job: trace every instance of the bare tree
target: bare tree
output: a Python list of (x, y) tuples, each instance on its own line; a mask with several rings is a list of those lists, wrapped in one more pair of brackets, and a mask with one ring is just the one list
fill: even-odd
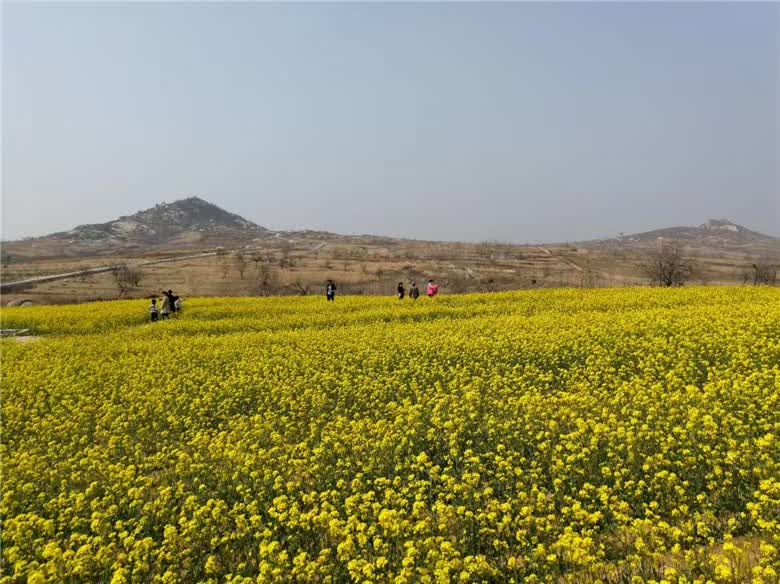
[(581, 273), (580, 287), (588, 288), (592, 288), (596, 286), (597, 278), (592, 266), (590, 258), (586, 258), (584, 267)]
[(646, 261), (642, 266), (643, 271), (652, 285), (667, 287), (683, 286), (691, 276), (693, 269), (692, 261), (686, 256), (683, 246), (677, 242), (663, 242), (659, 248), (650, 253)]
[(245, 254), (241, 251), (236, 251), (233, 255), (233, 261), (240, 276), (240, 280), (244, 280), (244, 274), (246, 270), (248, 262)]
[(143, 279), (145, 275), (143, 271), (139, 268), (135, 267), (127, 268), (127, 277), (133, 287), (138, 287)]
[(499, 254), (498, 243), (491, 241), (484, 241), (477, 244), (477, 248), (478, 254), (486, 260), (489, 265), (494, 266), (496, 265), (499, 259)]
[(751, 270), (746, 273), (745, 281), (750, 282), (754, 285), (775, 285), (777, 280), (777, 270), (779, 269), (768, 260), (761, 260), (751, 265)]
[(264, 257), (262, 253), (258, 250), (257, 250), (253, 252), (252, 253), (250, 257), (251, 261), (254, 262), (255, 266), (255, 270), (258, 272), (260, 263), (263, 262)]
[(118, 289), (118, 297), (121, 298), (125, 296), (131, 287), (129, 282), (125, 276), (126, 266), (116, 266), (111, 272), (115, 283)]
[(280, 268), (286, 268), (290, 267), (291, 263), (290, 259), (291, 247), (291, 243), (287, 240), (282, 240), (280, 243), (280, 249), (281, 257), (279, 263)]
[(217, 263), (222, 273), (222, 278), (225, 279), (229, 271), (229, 266), (227, 260), (228, 254), (224, 247), (217, 247), (215, 251), (215, 255)]
[(271, 269), (270, 265), (266, 264), (261, 264), (259, 268), (255, 273), (253, 279), (250, 283), (250, 293), (254, 295), (267, 296), (273, 295), (278, 289), (278, 282), (275, 274)]
[(482, 291), (490, 293), (495, 292), (497, 288), (495, 280), (491, 277), (487, 277), (480, 280), (480, 286)]
[(459, 294), (466, 292), (467, 281), (465, 275), (457, 272), (450, 272), (445, 280), (444, 284), (450, 293)]
[(298, 279), (293, 282), (293, 287), (297, 294), (301, 296), (305, 296), (309, 294), (311, 287), (310, 283), (304, 283), (302, 280)]
[(115, 267), (111, 272), (118, 290), (119, 297), (125, 297), (131, 289), (138, 286), (144, 277), (143, 271), (138, 268), (133, 268), (123, 264)]

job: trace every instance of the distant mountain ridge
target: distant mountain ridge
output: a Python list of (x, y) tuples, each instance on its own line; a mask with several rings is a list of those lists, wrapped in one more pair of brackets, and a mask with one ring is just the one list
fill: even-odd
[(255, 236), (268, 233), (267, 229), (195, 196), (169, 203), (162, 203), (150, 208), (103, 223), (81, 225), (69, 231), (55, 233), (40, 239), (64, 239), (76, 242), (137, 243), (162, 243), (185, 233), (211, 233)]
[(639, 242), (656, 240), (660, 238), (667, 239), (672, 239), (683, 242), (720, 243), (766, 243), (778, 241), (779, 238), (754, 231), (726, 219), (711, 219), (697, 227), (687, 226), (681, 226), (658, 229), (620, 237), (624, 241), (634, 241)]
[[(258, 238), (301, 236), (317, 236), (323, 239), (355, 238), (388, 241), (402, 241), (397, 238), (370, 235), (344, 236), (333, 233), (306, 230), (290, 231), (276, 231), (268, 229), (196, 196), (192, 196), (169, 203), (162, 203), (150, 208), (103, 223), (80, 225), (71, 230), (31, 239), (34, 241), (56, 241), (62, 244), (74, 244), (78, 247), (144, 247), (164, 244), (175, 245), (208, 241), (214, 244), (230, 244)], [(673, 239), (690, 245), (735, 246), (753, 244), (774, 246), (780, 242), (780, 238), (756, 232), (726, 219), (712, 219), (698, 226), (681, 226), (664, 228), (612, 238), (576, 242), (581, 245), (599, 245), (617, 242), (642, 246), (660, 239)]]

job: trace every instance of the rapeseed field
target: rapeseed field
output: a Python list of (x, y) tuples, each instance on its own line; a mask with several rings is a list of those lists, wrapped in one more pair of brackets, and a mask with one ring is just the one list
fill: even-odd
[(70, 306), (2, 309), (2, 327), (30, 328), (42, 339), (29, 343), (2, 340), (2, 568), (0, 582), (215, 583), (286, 582), (732, 582), (777, 583), (780, 560), (780, 289), (738, 288), (551, 290), (399, 301), (392, 298), (344, 297), (328, 304), (323, 297), (190, 299), (177, 319), (148, 324), (148, 302), (135, 300)]

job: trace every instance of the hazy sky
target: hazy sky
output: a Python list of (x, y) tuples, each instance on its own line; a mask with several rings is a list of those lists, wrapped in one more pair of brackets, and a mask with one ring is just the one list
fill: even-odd
[(3, 239), (67, 229), (81, 223), (105, 221), (161, 202), (195, 194), (270, 228), (309, 228), (450, 240), (572, 241), (723, 217), (780, 236), (780, 4), (575, 3), (231, 4), (218, 3), (4, 4), (2, 89)]

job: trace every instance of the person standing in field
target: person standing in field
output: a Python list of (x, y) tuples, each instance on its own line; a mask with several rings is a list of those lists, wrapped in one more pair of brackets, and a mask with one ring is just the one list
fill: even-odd
[(179, 296), (175, 296), (174, 306), (175, 312), (180, 313), (182, 308), (182, 301), (180, 297)]
[(429, 298), (431, 298), (435, 297), (438, 293), (438, 285), (431, 279), (428, 284), (427, 289), (427, 294)]
[(169, 316), (171, 311), (170, 298), (167, 293), (163, 292), (163, 297), (160, 312), (162, 320), (167, 320)]
[(405, 291), (406, 293), (404, 286), (402, 282), (398, 282), (397, 292), (399, 300), (403, 300), (405, 296)]
[(167, 296), (169, 300), (169, 306), (171, 314), (176, 312), (175, 303), (176, 297), (170, 289), (167, 292)]
[(150, 312), (151, 322), (157, 322), (158, 320), (158, 311), (157, 300), (155, 296), (151, 301)]
[(326, 297), (328, 301), (335, 301), (336, 286), (333, 280), (328, 280), (326, 288)]
[(410, 296), (413, 300), (417, 300), (419, 298), (420, 294), (419, 287), (415, 284), (417, 283), (413, 281), (412, 280), (409, 294)]

